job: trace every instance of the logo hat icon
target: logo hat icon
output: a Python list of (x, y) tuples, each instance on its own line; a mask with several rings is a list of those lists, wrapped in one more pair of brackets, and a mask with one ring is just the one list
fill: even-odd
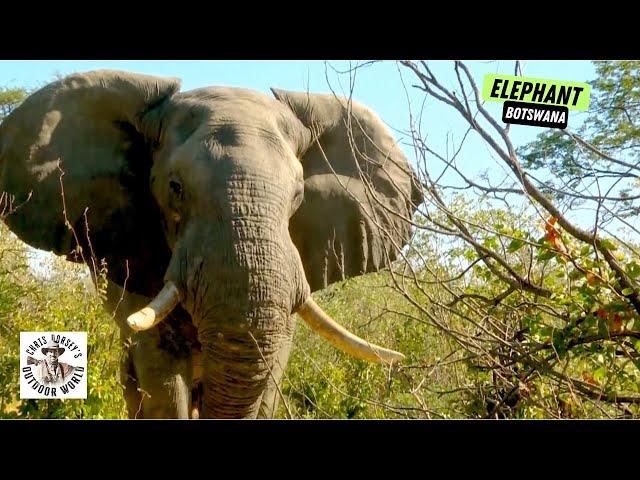
[(42, 348), (41, 351), (45, 356), (47, 355), (48, 351), (58, 351), (59, 355), (61, 355), (65, 352), (66, 348), (60, 347), (58, 342), (54, 342), (50, 345), (52, 346), (47, 346)]

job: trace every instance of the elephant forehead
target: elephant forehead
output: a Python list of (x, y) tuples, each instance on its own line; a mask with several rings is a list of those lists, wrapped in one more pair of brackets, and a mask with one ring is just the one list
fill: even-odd
[(247, 89), (228, 87), (209, 87), (182, 93), (174, 97), (173, 103), (176, 115), (180, 116), (187, 112), (192, 115), (195, 113), (204, 119), (227, 119), (238, 123), (244, 119), (244, 123), (260, 123), (265, 121), (274, 125), (273, 118), (278, 104), (275, 100), (260, 92)]
[[(174, 171), (187, 184), (202, 191), (207, 191), (216, 186), (227, 188), (240, 188), (243, 183), (251, 184), (255, 181), (262, 186), (255, 191), (270, 190), (278, 187), (286, 192), (290, 191), (297, 182), (302, 180), (302, 168), (300, 163), (291, 152), (285, 152), (283, 144), (279, 144), (278, 153), (273, 153), (277, 150), (262, 141), (254, 141), (253, 143), (236, 145), (221, 145), (214, 141), (208, 140), (192, 149), (186, 145), (166, 163), (163, 170), (168, 176)], [(196, 144), (200, 142), (194, 139), (188, 143)], [(191, 154), (199, 148), (200, 153)]]
[(203, 144), (208, 148), (217, 152), (219, 157), (226, 155), (231, 151), (235, 154), (253, 155), (257, 152), (250, 152), (255, 147), (263, 151), (272, 151), (277, 154), (289, 154), (291, 149), (290, 141), (282, 135), (279, 125), (279, 103), (265, 95), (251, 90), (225, 87), (211, 87), (188, 92), (178, 95), (173, 99), (170, 109), (166, 114), (167, 133), (166, 144), (169, 149), (188, 144), (190, 149), (200, 149)]

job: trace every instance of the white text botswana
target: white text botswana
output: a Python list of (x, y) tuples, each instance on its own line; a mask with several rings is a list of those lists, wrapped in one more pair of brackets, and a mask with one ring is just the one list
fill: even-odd
[(506, 108), (504, 119), (524, 120), (537, 122), (552, 123), (566, 123), (566, 111), (551, 111), (542, 107), (543, 108), (517, 107), (512, 107), (510, 106)]

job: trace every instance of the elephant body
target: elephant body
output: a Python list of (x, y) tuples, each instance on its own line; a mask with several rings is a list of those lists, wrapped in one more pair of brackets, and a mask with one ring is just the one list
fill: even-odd
[[(0, 124), (0, 190), (9, 193), (16, 209), (4, 220), (24, 242), (88, 264), (104, 258), (108, 266), (107, 309), (114, 314), (128, 348), (121, 370), (130, 418), (188, 418), (192, 416), (250, 418), (274, 416), (278, 400), (278, 386), (291, 349), (296, 311), (320, 318), (309, 294), (338, 280), (379, 270), (394, 260), (411, 235), (410, 219), (422, 197), (412, 169), (382, 121), (366, 107), (334, 96), (273, 90), (274, 97), (246, 89), (218, 87), (179, 92), (179, 80), (113, 71), (96, 71), (68, 76), (33, 93)], [(339, 347), (356, 343), (329, 320), (320, 329)], [(152, 324), (135, 323), (156, 318)]]

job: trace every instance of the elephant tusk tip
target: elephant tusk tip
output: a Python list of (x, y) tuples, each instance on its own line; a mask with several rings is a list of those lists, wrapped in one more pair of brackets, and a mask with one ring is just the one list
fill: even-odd
[(137, 331), (141, 331), (146, 330), (154, 326), (156, 317), (156, 315), (153, 309), (148, 307), (146, 307), (130, 315), (127, 319), (127, 323), (133, 330)]
[(383, 358), (381, 359), (382, 363), (386, 363), (392, 365), (397, 365), (397, 364), (402, 362), (406, 357), (405, 355), (399, 352), (391, 350), (392, 351), (387, 351)]
[(130, 315), (127, 319), (127, 323), (134, 331), (141, 331), (149, 329), (164, 319), (180, 302), (180, 293), (178, 289), (172, 281), (167, 281), (162, 289), (148, 305), (140, 310)]

